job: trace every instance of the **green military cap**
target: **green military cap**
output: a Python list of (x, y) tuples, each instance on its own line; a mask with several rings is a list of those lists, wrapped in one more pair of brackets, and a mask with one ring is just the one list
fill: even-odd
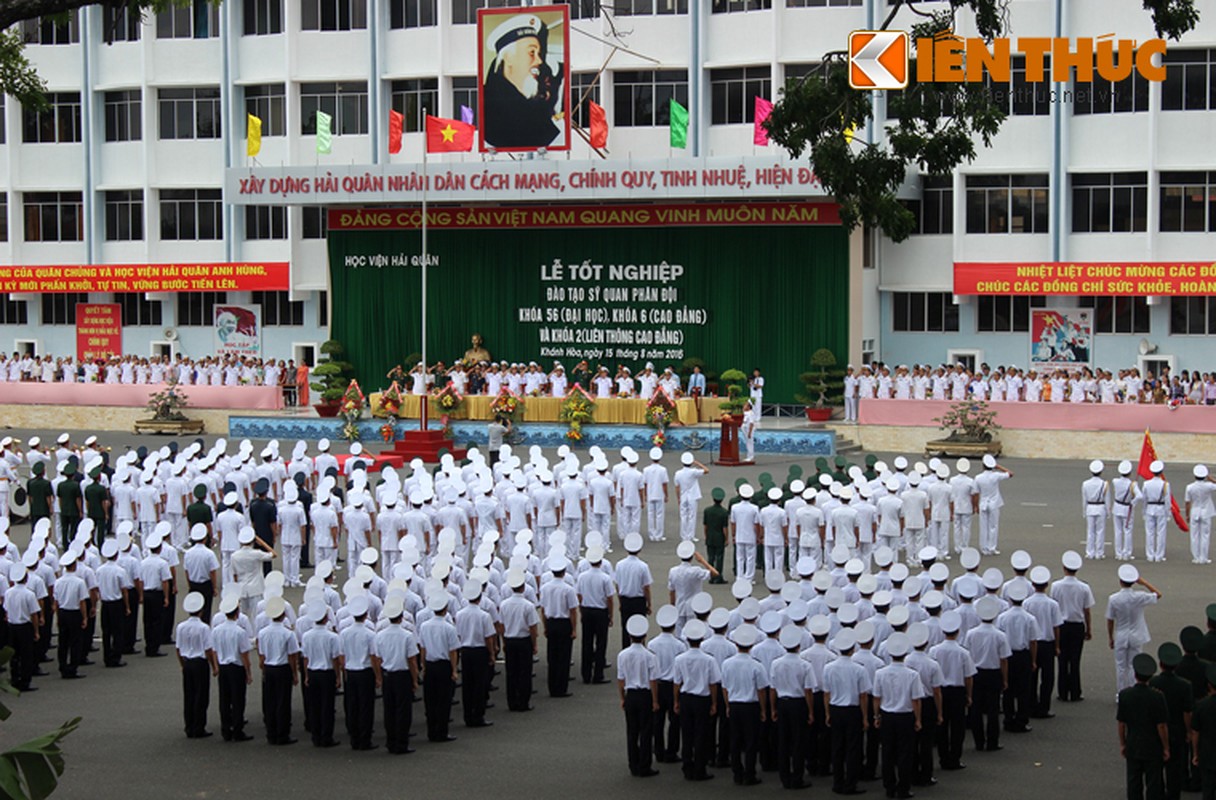
[(1182, 661), (1182, 650), (1178, 645), (1172, 642), (1168, 642), (1161, 645), (1158, 649), (1158, 658), (1162, 666), (1171, 667), (1175, 667)]
[(829, 466), (828, 462), (826, 458), (821, 456), (816, 459), (815, 463), (816, 469), (820, 472), (826, 472), (829, 470)]
[(789, 467), (787, 475), (791, 480), (802, 477), (803, 473), (802, 465), (794, 464)]
[(93, 478), (97, 478), (101, 473), (102, 469), (101, 465), (97, 465), (92, 469), (88, 472), (89, 477)]
[(38, 461), (33, 464), (32, 470), (33, 474), (38, 475), (43, 475), (45, 472), (45, 463), (41, 461)]
[(848, 463), (846, 458), (842, 455), (837, 455), (834, 462), (836, 467), (839, 469), (842, 469), (847, 466)]
[(1207, 681), (1210, 686), (1216, 686), (1216, 664), (1208, 664), (1205, 670), (1205, 674)]
[(722, 501), (725, 497), (725, 493), (723, 489), (719, 487), (716, 487), (712, 490), (711, 495), (712, 499), (716, 501)]
[(1146, 653), (1140, 653), (1134, 657), (1132, 664), (1134, 672), (1137, 677), (1151, 677), (1156, 673), (1157, 667), (1157, 662), (1152, 656)]
[(199, 483), (194, 487), (193, 492), (194, 496), (199, 499), (203, 499), (206, 495), (207, 489), (205, 484)]
[(743, 485), (747, 482), (747, 478), (737, 478), (734, 484), (735, 489), (737, 490)]
[(876, 455), (872, 454), (867, 454), (865, 457), (865, 464), (869, 467), (873, 467), (877, 463), (878, 459)]
[(758, 481), (762, 486), (769, 487), (773, 486), (773, 479), (771, 474), (767, 472), (762, 472), (758, 477)]
[(1201, 650), (1204, 632), (1196, 626), (1186, 626), (1181, 631), (1179, 635), (1179, 640), (1182, 648), (1185, 652), (1192, 653)]
[(71, 461), (66, 462), (61, 470), (62, 474), (70, 477), (76, 473), (76, 465)]
[(1211, 623), (1216, 623), (1216, 603), (1212, 603), (1206, 606), (1206, 612), (1207, 620)]

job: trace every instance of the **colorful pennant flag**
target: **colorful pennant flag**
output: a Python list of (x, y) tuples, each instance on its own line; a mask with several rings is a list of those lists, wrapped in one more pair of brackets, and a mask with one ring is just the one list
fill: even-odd
[(388, 152), (391, 154), (396, 154), (400, 152), (402, 148), (402, 141), (404, 118), (402, 114), (390, 108), (389, 113), (388, 140)]
[[(1136, 473), (1142, 478), (1148, 480), (1154, 477), (1150, 466), (1158, 457), (1148, 429), (1146, 429)], [(1182, 513), (1179, 505), (1171, 491), (1170, 500), (1172, 516), (1179, 529), (1184, 532), (1189, 532), (1189, 525)], [(1164, 473), (1161, 477), (1164, 481)]]
[(460, 113), (461, 121), (472, 126), (474, 123), (474, 111), (469, 107), (461, 104), (460, 109)]
[(472, 150), (476, 129), (471, 125), (461, 121), (441, 118), (427, 115), (426, 120), (426, 146), (427, 152), (463, 152)]
[(260, 152), (262, 136), (262, 120), (258, 117), (251, 114), (247, 114), (247, 156), (252, 157), (257, 156)]
[(588, 100), (588, 104), (590, 124), (590, 144), (593, 148), (600, 149), (606, 147), (608, 134), (608, 126), (604, 108), (593, 101)]
[(772, 102), (757, 95), (754, 99), (754, 126), (753, 141), (755, 145), (766, 146), (769, 144), (769, 137), (768, 132), (763, 124), (771, 114), (773, 107)]
[(689, 120), (689, 111), (673, 98), (670, 102), (669, 110), (670, 142), (671, 148), (686, 149)]
[(331, 152), (332, 142), (332, 116), (322, 111), (316, 110), (316, 153), (327, 154)]

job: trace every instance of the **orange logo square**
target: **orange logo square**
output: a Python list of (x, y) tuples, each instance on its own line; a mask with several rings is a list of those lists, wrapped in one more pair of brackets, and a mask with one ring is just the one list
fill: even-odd
[(902, 89), (907, 86), (909, 75), (909, 37), (905, 31), (872, 31), (858, 30), (850, 33), (848, 42), (849, 64), (849, 80), (851, 88), (865, 90), (881, 90)]

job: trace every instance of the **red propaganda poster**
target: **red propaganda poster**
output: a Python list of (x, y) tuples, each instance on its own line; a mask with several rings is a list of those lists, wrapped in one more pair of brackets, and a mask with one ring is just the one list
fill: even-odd
[(1031, 316), (1030, 362), (1033, 369), (1040, 370), (1070, 369), (1090, 366), (1092, 358), (1093, 330), (1092, 311), (1085, 309), (1032, 309)]
[(77, 360), (81, 362), (107, 358), (122, 354), (122, 337), (121, 306), (117, 304), (99, 304), (77, 303), (76, 311)]

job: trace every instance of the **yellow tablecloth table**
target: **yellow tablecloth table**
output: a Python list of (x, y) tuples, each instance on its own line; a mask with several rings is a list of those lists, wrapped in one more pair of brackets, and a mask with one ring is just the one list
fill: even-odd
[[(645, 425), (646, 402), (640, 399), (611, 398), (596, 400), (594, 423)], [(716, 421), (720, 415), (719, 407), (722, 400), (718, 398), (702, 398), (699, 418), (695, 401), (689, 397), (676, 400), (676, 416), (681, 425), (693, 425), (699, 422)], [(527, 397), (524, 401), (524, 422), (557, 422), (563, 399), (551, 397)], [(463, 405), (453, 419), (488, 420), (492, 418), (490, 406), (494, 398), (487, 396), (465, 396)], [(419, 415), (419, 397), (415, 395), (405, 395), (399, 415), (402, 419), (416, 419)], [(380, 393), (371, 393), (369, 400), (374, 417), (384, 417), (383, 413), (378, 410)]]

